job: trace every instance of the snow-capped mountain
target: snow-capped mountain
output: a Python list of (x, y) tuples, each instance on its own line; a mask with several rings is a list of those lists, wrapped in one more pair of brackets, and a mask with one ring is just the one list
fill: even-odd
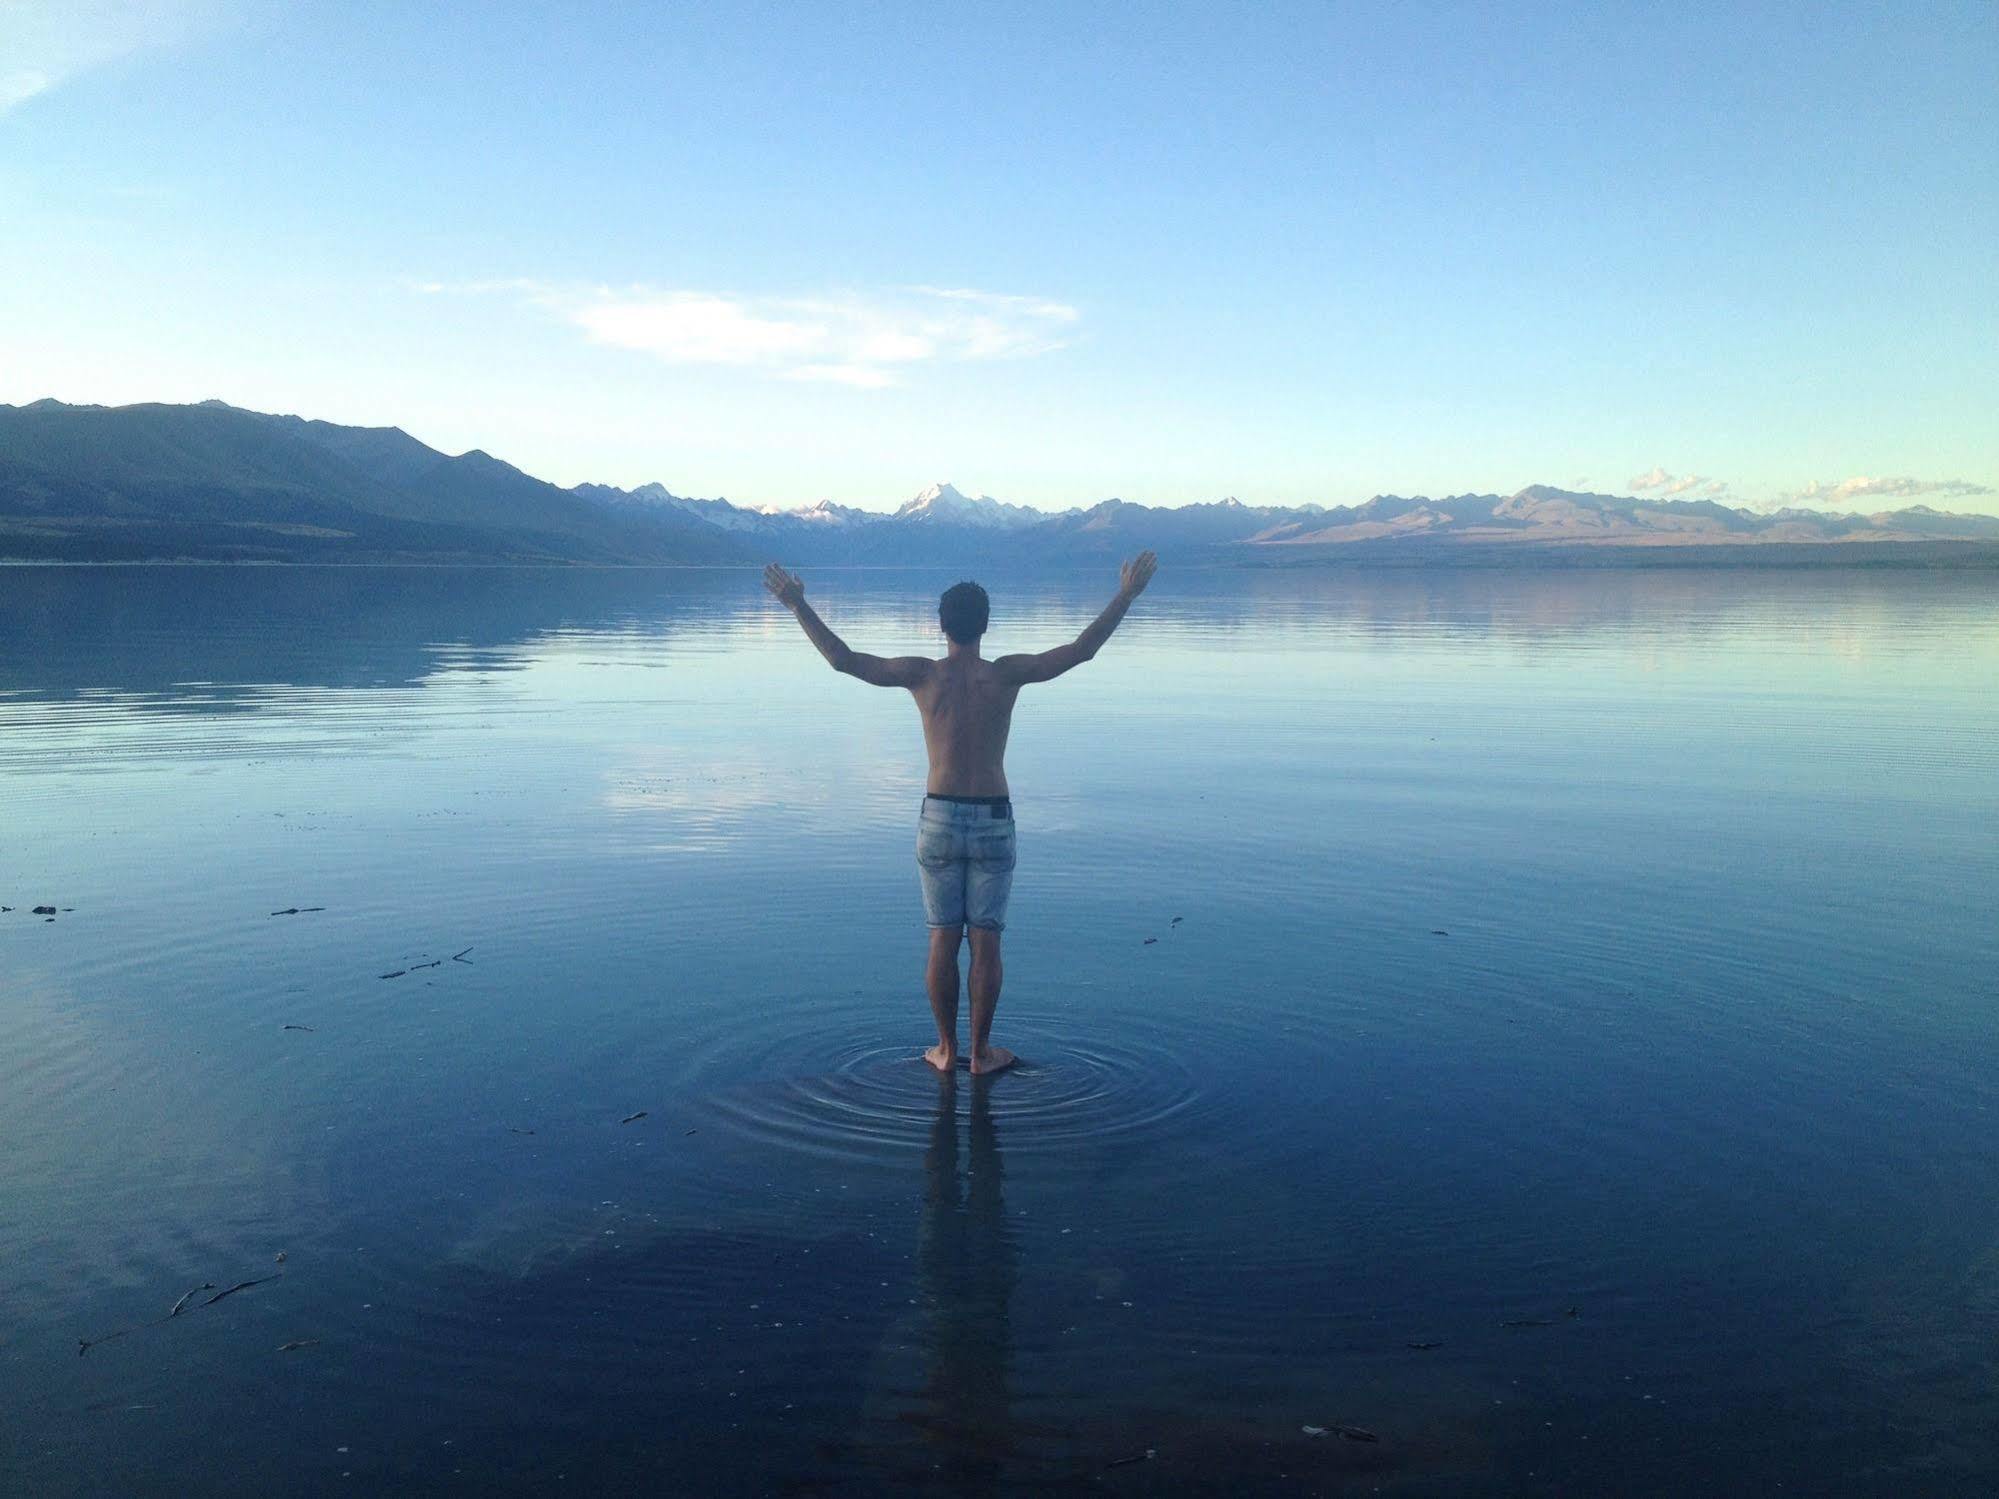
[(894, 513), (897, 520), (1008, 530), (1036, 525), (1050, 518), (1047, 513), (1024, 506), (1008, 504), (983, 494), (968, 497), (948, 482), (933, 484), (905, 503)]

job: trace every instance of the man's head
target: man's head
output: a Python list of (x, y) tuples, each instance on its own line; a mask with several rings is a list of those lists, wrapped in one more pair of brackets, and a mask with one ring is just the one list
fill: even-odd
[(989, 616), (989, 600), (986, 592), (977, 582), (961, 581), (945, 591), (939, 599), (939, 619), (944, 633), (954, 642), (962, 644), (975, 643), (987, 629)]

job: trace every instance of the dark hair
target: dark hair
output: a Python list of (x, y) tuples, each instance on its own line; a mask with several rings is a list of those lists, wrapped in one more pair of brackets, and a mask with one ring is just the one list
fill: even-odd
[(961, 581), (945, 591), (939, 599), (939, 621), (946, 635), (953, 641), (959, 643), (974, 643), (987, 629), (989, 617), (989, 600), (986, 592), (977, 582)]

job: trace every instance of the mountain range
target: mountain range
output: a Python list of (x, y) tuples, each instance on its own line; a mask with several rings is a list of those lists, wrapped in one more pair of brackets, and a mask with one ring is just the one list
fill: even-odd
[(1579, 493), (1536, 484), (1511, 495), (1381, 496), (1354, 506), (1254, 506), (1235, 499), (1163, 509), (1114, 499), (1053, 514), (936, 483), (889, 513), (821, 503), (787, 510), (677, 495), (661, 484), (554, 486), (478, 450), (448, 457), (395, 428), (362, 428), (245, 410), (218, 402), (101, 407), (46, 401), (0, 408), (0, 558), (20, 560), (410, 561), (736, 564), (775, 559), (797, 564), (1091, 563), (1150, 546), (1172, 560), (1263, 565), (1358, 561), (1396, 563), (1668, 561), (1994, 560), (1999, 545), (1999, 518), (1914, 507), (1868, 515), (1792, 508), (1765, 513), (1715, 503)]

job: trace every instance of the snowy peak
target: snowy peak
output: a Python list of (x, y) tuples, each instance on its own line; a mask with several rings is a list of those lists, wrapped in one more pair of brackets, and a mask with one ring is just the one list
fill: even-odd
[(895, 519), (996, 529), (1015, 529), (1035, 524), (1047, 518), (1043, 513), (1029, 507), (1006, 504), (986, 495), (968, 497), (951, 484), (947, 482), (932, 485), (907, 502), (895, 512)]
[(785, 512), (804, 523), (820, 527), (842, 527), (868, 523), (885, 518), (875, 513), (841, 505), (828, 499), (822, 499), (814, 504)]

